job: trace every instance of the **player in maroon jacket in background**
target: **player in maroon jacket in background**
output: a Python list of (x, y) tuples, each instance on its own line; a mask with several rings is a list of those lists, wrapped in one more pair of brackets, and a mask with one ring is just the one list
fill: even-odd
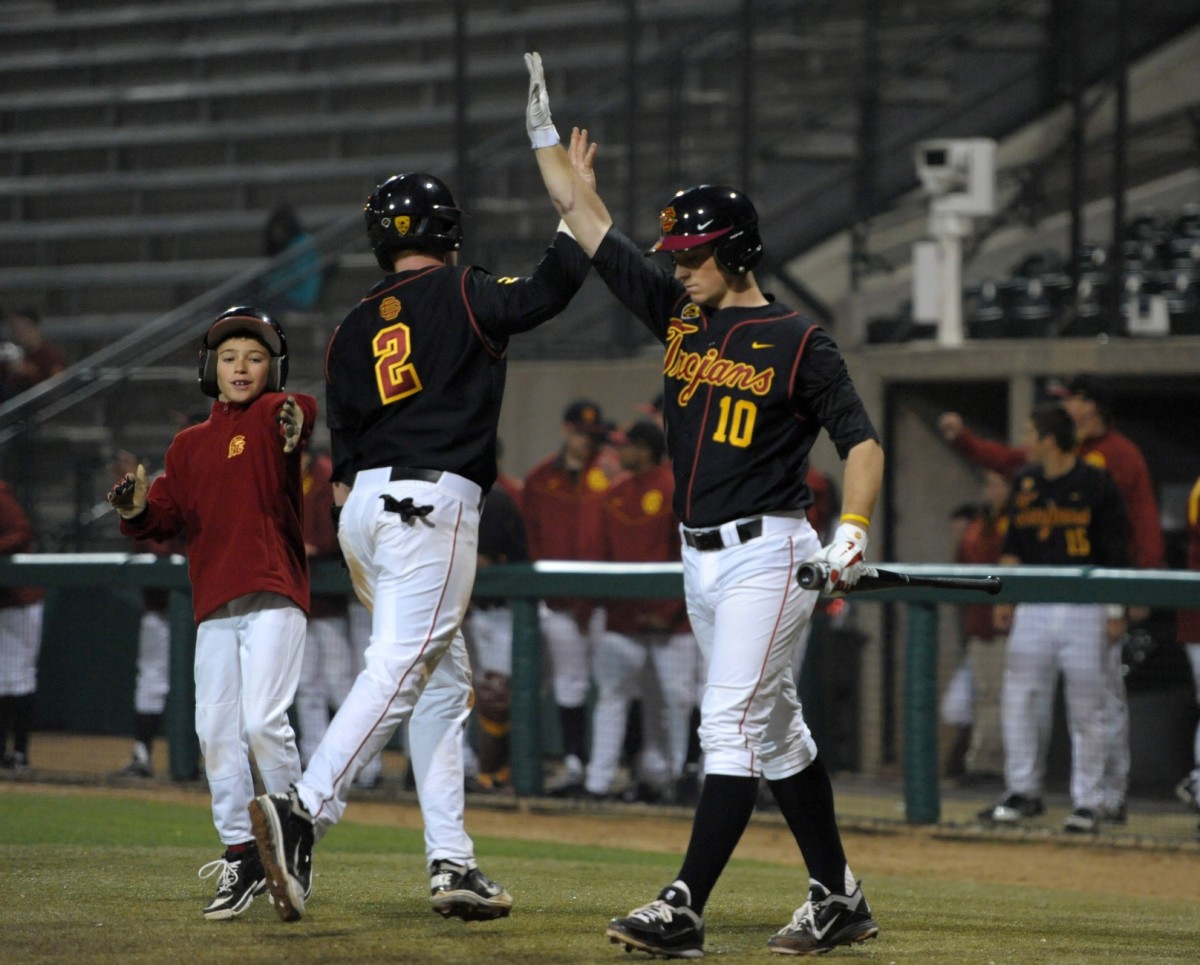
[[(563, 442), (559, 451), (538, 463), (526, 476), (522, 493), (522, 506), (530, 560), (599, 560), (596, 523), (600, 497), (609, 489), (609, 478), (599, 464), (599, 455), (609, 429), (597, 404), (588, 400), (576, 400), (565, 408), (562, 424)], [(540, 630), (550, 657), (555, 701), (558, 705), (564, 755), (562, 772), (546, 786), (551, 795), (570, 795), (582, 790), (588, 743), (586, 701), (591, 680), (592, 638), (600, 629), (592, 624), (604, 618), (591, 599), (546, 599), (540, 610)]]
[[(40, 652), (45, 591), (40, 587), (0, 587), (0, 766), (16, 771), (29, 770), (29, 739), (37, 687), (37, 663)], [(33, 526), (6, 483), (0, 481), (0, 556), (29, 552), (33, 549)], [(8, 751), (7, 739), (10, 732), (13, 737), (12, 752)]]
[[(691, 711), (696, 699), (695, 677), (698, 649), (687, 622), (686, 607), (681, 599), (614, 599), (605, 601), (606, 628), (597, 641), (593, 673), (598, 693), (593, 718), (591, 753), (584, 790), (593, 797), (609, 797), (614, 791), (630, 702), (641, 695), (643, 746), (634, 767), (633, 799), (653, 802), (672, 797), (684, 772), (689, 740)], [(613, 562), (670, 562), (680, 560), (679, 523), (671, 509), (675, 481), (670, 466), (664, 462), (665, 442), (662, 430), (652, 421), (641, 419), (613, 437), (624, 473), (616, 478), (602, 500), (600, 517), (602, 560)]]
[[(1197, 703), (1200, 704), (1200, 609), (1185, 609), (1178, 612), (1178, 640), (1185, 645), (1195, 680)], [(1190, 570), (1200, 570), (1200, 479), (1198, 477), (1189, 495), (1187, 506), (1188, 537), (1187, 564)], [(1176, 791), (1180, 799), (1200, 812), (1200, 723), (1198, 723), (1195, 736), (1193, 770), (1179, 782)], [(1200, 824), (1197, 831), (1200, 836)]]
[(212, 814), (225, 854), (200, 870), (201, 877), (218, 876), (217, 893), (203, 911), (210, 921), (239, 916), (266, 886), (266, 877), (255, 842), (248, 809), (255, 789), (248, 753), (252, 753), (264, 786), (281, 793), (301, 776), (300, 759), (287, 711), (293, 702), (301, 665), (309, 600), (309, 581), (303, 534), (303, 505), (300, 460), (318, 409), (314, 397), (283, 392), (287, 373), (287, 343), (276, 321), (251, 307), (236, 307), (221, 314), (209, 328), (201, 343), (199, 371), (202, 392), (214, 399), (208, 420), (180, 431), (167, 450), (164, 472), (149, 485), (141, 464), (108, 494), (126, 536), (163, 541), (186, 534), (197, 631), (195, 654), (196, 727), (212, 797)]

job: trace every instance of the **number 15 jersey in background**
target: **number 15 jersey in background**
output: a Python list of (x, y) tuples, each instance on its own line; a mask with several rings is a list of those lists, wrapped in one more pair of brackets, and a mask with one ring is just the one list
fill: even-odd
[(1088, 565), (1119, 567), (1127, 565), (1127, 522), (1122, 498), (1109, 474), (1077, 459), (1073, 469), (1060, 477), (1048, 479), (1039, 466), (1026, 467), (1014, 477), (1013, 494), (1009, 501), (1008, 527), (1001, 553), (1018, 557), (1022, 564), (1075, 566)]

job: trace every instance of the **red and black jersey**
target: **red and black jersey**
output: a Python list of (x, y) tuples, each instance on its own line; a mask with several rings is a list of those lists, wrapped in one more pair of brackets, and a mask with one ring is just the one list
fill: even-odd
[(346, 317), (330, 340), (326, 355), (327, 420), (331, 433), (335, 481), (349, 482), (357, 471), (386, 465), (449, 471), (472, 480), (488, 492), (496, 478), (496, 434), (506, 373), (506, 353), (508, 336), (531, 329), (560, 312), (581, 285), (590, 267), (586, 255), (569, 236), (559, 233), (530, 277), (498, 277), (472, 266), (437, 266), (387, 275)]
[(1064, 475), (1051, 479), (1046, 477), (1040, 466), (1029, 466), (1016, 475), (1007, 513), (1008, 525), (1001, 553), (1019, 558), (1022, 564), (1039, 565), (1121, 567), (1127, 565), (1127, 520), (1123, 500), (1112, 478), (1105, 472), (1077, 459), (1074, 466)]
[(774, 301), (762, 307), (710, 310), (691, 302), (683, 285), (615, 229), (610, 229), (592, 261), (610, 289), (664, 343), (664, 409), (668, 448), (677, 481), (673, 507), (688, 527), (709, 527), (742, 517), (803, 509), (814, 500), (806, 482), (808, 456), (822, 426), (826, 429), (843, 459), (855, 444), (878, 437), (852, 382), (838, 348), (827, 333), (793, 309)]

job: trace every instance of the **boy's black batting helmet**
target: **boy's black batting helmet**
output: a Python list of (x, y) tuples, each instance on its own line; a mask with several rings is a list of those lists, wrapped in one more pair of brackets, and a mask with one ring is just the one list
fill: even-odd
[(744, 274), (754, 268), (761, 259), (763, 246), (758, 230), (758, 218), (756, 210), (748, 198), (738, 190), (721, 185), (699, 185), (677, 193), (659, 215), (661, 236), (652, 251), (682, 251), (710, 243), (714, 244), (714, 256), (720, 268), (731, 274)]
[(459, 250), (463, 237), (461, 222), (462, 214), (448, 188), (436, 176), (420, 173), (407, 173), (395, 176), (380, 184), (368, 198), (364, 210), (368, 237), (380, 267), (389, 273), (394, 270), (393, 257), (397, 251), (412, 248), (452, 251)]
[(220, 394), (216, 376), (217, 362), (216, 350), (223, 341), (233, 336), (243, 336), (257, 340), (267, 348), (271, 356), (267, 385), (267, 391), (275, 392), (282, 391), (285, 385), (288, 371), (287, 341), (281, 326), (269, 314), (248, 306), (236, 306), (228, 309), (217, 316), (204, 336), (199, 350), (198, 377), (204, 394), (217, 399)]

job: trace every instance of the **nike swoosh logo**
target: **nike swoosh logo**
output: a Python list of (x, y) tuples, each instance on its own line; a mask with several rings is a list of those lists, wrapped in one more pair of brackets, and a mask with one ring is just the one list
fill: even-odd
[(762, 349), (775, 347), (773, 343), (768, 343), (753, 341), (751, 347), (754, 349)]
[(706, 229), (710, 225), (713, 223), (713, 219), (710, 220), (702, 224), (697, 224), (697, 230), (702, 231)]

